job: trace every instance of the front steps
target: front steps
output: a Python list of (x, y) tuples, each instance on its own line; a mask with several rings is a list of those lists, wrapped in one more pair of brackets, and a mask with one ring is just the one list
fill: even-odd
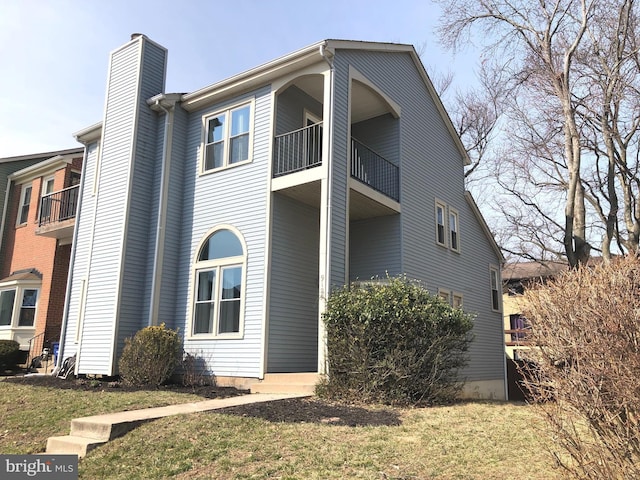
[(311, 395), (315, 394), (315, 386), (321, 381), (322, 375), (317, 373), (273, 373), (271, 374), (265, 374), (264, 379), (251, 384), (250, 389), (251, 393), (293, 393)]

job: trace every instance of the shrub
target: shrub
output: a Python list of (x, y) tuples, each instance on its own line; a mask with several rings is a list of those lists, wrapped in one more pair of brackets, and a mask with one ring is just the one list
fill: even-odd
[(18, 359), (19, 353), (19, 342), (12, 340), (0, 340), (0, 371), (12, 370), (16, 367)]
[(171, 376), (174, 370), (181, 360), (182, 348), (182, 343), (177, 331), (166, 328), (164, 324), (147, 327), (137, 332), (134, 337), (125, 339), (125, 345), (119, 363), (120, 376), (125, 384), (137, 386), (158, 386), (166, 382)]
[(369, 284), (355, 284), (334, 292), (328, 300), (324, 320), (326, 325), (328, 349), (328, 382), (318, 388), (319, 395), (353, 401), (367, 401), (400, 404), (424, 404), (448, 402), (454, 399), (462, 387), (458, 371), (467, 364), (466, 352), (471, 340), (472, 318), (459, 309), (454, 309), (440, 298), (432, 296), (417, 283), (403, 278), (390, 278), (387, 283)]
[(640, 263), (636, 258), (617, 259), (613, 264), (582, 268), (567, 273), (543, 286), (530, 290), (525, 294), (523, 312), (532, 326), (528, 338), (534, 347), (526, 356), (536, 367), (525, 372), (526, 384), (534, 399), (540, 403), (554, 439), (550, 444), (561, 450), (554, 454), (569, 476), (592, 479), (640, 478), (640, 384), (637, 379), (640, 365)]

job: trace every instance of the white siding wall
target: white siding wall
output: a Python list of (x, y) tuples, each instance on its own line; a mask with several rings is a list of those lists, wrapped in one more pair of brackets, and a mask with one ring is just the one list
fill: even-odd
[(278, 194), (274, 194), (273, 202), (272, 245), (270, 276), (270, 305), (267, 371), (271, 373), (282, 372), (315, 372), (317, 368), (318, 336), (318, 273), (319, 251), (319, 210)]
[[(503, 379), (504, 354), (502, 342), (500, 313), (492, 312), (489, 282), (489, 264), (499, 265), (499, 259), (464, 198), (463, 160), (452, 139), (409, 55), (378, 52), (341, 51), (337, 52), (334, 62), (339, 91), (346, 89), (348, 65), (352, 65), (401, 107), (401, 117), (399, 121), (400, 148), (401, 202), (402, 270), (409, 278), (421, 279), (433, 294), (440, 287), (464, 293), (464, 310), (476, 314), (474, 331), (475, 337), (470, 353), (471, 362), (465, 373), (469, 380)], [(436, 197), (458, 210), (460, 216), (460, 234), (461, 254), (435, 244), (434, 204)], [(335, 129), (343, 127), (342, 114)]]
[(206, 360), (208, 369), (215, 375), (259, 377), (263, 351), (262, 329), (264, 318), (264, 270), (267, 214), (268, 172), (272, 135), (270, 130), (271, 112), (271, 87), (265, 87), (243, 98), (247, 100), (255, 97), (255, 111), (253, 141), (253, 162), (224, 170), (199, 176), (197, 163), (201, 160), (202, 117), (242, 100), (238, 99), (190, 114), (184, 165), (183, 230), (180, 270), (178, 276), (178, 288), (176, 318), (182, 319), (181, 330), (188, 333), (190, 326), (189, 316), (193, 285), (193, 264), (197, 247), (210, 229), (222, 224), (232, 225), (240, 231), (247, 244), (247, 267), (244, 318), (244, 338), (237, 340), (228, 339), (186, 340), (184, 349)]

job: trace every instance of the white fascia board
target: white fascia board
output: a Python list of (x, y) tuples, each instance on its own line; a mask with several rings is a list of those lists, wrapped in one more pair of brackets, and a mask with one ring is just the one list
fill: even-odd
[(215, 103), (229, 97), (234, 96), (269, 83), (279, 77), (297, 70), (316, 62), (322, 60), (321, 48), (327, 43), (323, 41), (309, 46), (234, 76), (182, 96), (181, 107), (190, 112)]
[(9, 179), (17, 183), (24, 183), (37, 177), (41, 177), (45, 175), (56, 171), (71, 163), (74, 158), (77, 158), (77, 154), (70, 154), (68, 155), (59, 155), (17, 171), (8, 176)]

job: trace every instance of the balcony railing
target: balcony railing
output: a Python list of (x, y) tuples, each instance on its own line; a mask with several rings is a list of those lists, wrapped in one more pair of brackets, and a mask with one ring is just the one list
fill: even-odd
[(79, 191), (79, 184), (53, 193), (49, 194), (41, 198), (39, 221), (39, 226), (43, 226), (73, 218), (76, 216)]
[(505, 344), (510, 347), (521, 346), (526, 346), (531, 345), (527, 337), (531, 330), (528, 328), (518, 328), (516, 329), (505, 329), (504, 331), (505, 335), (510, 335), (510, 340), (506, 340)]
[(275, 177), (307, 169), (318, 166), (322, 164), (322, 122), (304, 128), (275, 137), (274, 154), (274, 167), (273, 176)]
[(377, 191), (399, 202), (399, 168), (379, 155), (357, 140), (352, 138), (351, 145), (351, 176), (356, 179)]

